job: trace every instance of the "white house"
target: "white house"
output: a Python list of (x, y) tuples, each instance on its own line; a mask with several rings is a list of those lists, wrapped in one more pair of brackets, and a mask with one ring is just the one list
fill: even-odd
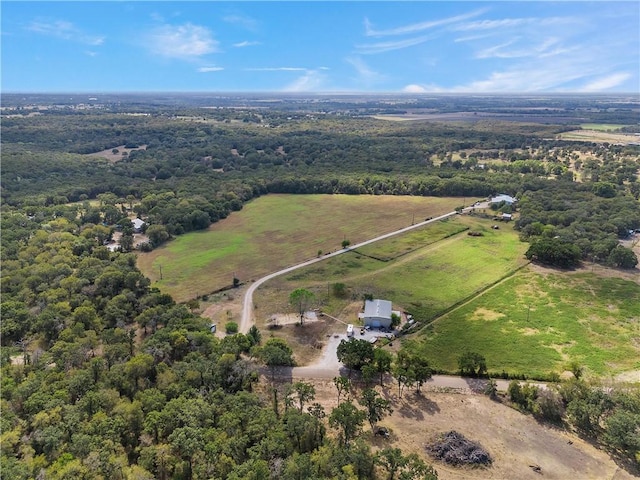
[(491, 198), (491, 199), (489, 203), (492, 204), (497, 204), (503, 202), (504, 202), (509, 205), (512, 205), (517, 202), (517, 199), (508, 195), (504, 194), (499, 194), (496, 196)]
[(138, 218), (136, 218), (131, 221), (135, 233), (140, 233), (144, 227), (145, 223), (144, 221)]
[(392, 301), (377, 299), (365, 301), (365, 307), (363, 317), (365, 326), (368, 326), (374, 328), (378, 328), (382, 327), (387, 328), (391, 327), (392, 305)]

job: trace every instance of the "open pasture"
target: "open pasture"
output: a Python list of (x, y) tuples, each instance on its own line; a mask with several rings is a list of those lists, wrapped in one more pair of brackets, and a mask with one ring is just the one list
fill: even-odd
[[(317, 300), (323, 302), (323, 309), (344, 321), (356, 322), (356, 313), (349, 307), (353, 301), (361, 302), (363, 293), (391, 300), (395, 308), (404, 309), (414, 314), (417, 319), (430, 319), (452, 306), (497, 281), (527, 262), (523, 255), (527, 245), (519, 241), (516, 232), (504, 224), (501, 230), (492, 230), (490, 221), (464, 215), (435, 223), (401, 236), (384, 240), (272, 280), (259, 289), (254, 298), (257, 305), (256, 314), (259, 323), (271, 313), (287, 307), (286, 302), (289, 292), (298, 287), (307, 288), (315, 292)], [(348, 294), (345, 298), (337, 299), (330, 292), (333, 283), (345, 283)], [(470, 236), (465, 233), (469, 229), (482, 232), (484, 236)]]
[(431, 216), (437, 216), (451, 211), (462, 202), (457, 198), (416, 197), (404, 196), (291, 195), (268, 195), (250, 202), (240, 211), (213, 225), (207, 231), (193, 232), (180, 236), (152, 252), (138, 255), (138, 265), (142, 272), (153, 281), (153, 285), (170, 294), (179, 302), (206, 294), (231, 284), (234, 276), (244, 283), (280, 269), (340, 248), (343, 240), (347, 239), (353, 244), (407, 226)]
[(571, 130), (573, 131), (564, 132), (558, 135), (558, 138), (564, 140), (568, 140), (588, 142), (605, 142), (617, 144), (625, 144), (638, 143), (640, 136), (632, 134), (615, 133), (605, 130)]
[(459, 308), (440, 318), (429, 327), (421, 331), (414, 344), (436, 367), (455, 372), (459, 355), (466, 350), (478, 352), (485, 356), (490, 372), (525, 373), (530, 376), (540, 376), (554, 372), (560, 374), (574, 361), (586, 368), (590, 373), (606, 377), (627, 371), (640, 369), (640, 285), (636, 282), (622, 278), (600, 276), (596, 273), (586, 272), (571, 273), (527, 267)]

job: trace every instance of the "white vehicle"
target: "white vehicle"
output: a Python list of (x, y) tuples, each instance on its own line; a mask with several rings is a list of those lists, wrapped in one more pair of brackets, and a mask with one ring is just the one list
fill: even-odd
[(354, 334), (354, 328), (352, 324), (348, 324), (347, 327), (347, 335), (348, 337), (352, 337)]

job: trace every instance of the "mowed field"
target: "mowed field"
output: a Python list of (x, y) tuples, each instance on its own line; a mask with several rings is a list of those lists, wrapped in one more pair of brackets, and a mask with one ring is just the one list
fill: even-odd
[[(142, 272), (153, 281), (153, 285), (170, 294), (179, 302), (206, 294), (231, 284), (234, 276), (243, 282), (257, 279), (264, 275), (317, 256), (319, 251), (325, 253), (340, 249), (342, 240), (348, 239), (352, 244), (410, 225), (426, 218), (450, 212), (462, 203), (460, 198), (390, 196), (303, 195), (266, 195), (249, 203), (242, 210), (211, 226), (208, 230), (180, 236), (152, 252), (138, 255), (138, 265)], [(467, 198), (467, 202), (478, 200)]]
[[(287, 275), (270, 281), (257, 292), (256, 303), (270, 309), (276, 306), (270, 301), (260, 301), (260, 295), (267, 295), (270, 289), (280, 292), (290, 291), (300, 286), (313, 290), (319, 300), (330, 302), (325, 307), (337, 315), (341, 314), (340, 309), (354, 299), (361, 300), (362, 294), (367, 293), (377, 298), (391, 299), (395, 307), (411, 311), (422, 318), (431, 318), (450, 306), (498, 280), (526, 262), (523, 256), (527, 244), (519, 242), (517, 235), (510, 226), (505, 225), (499, 230), (492, 230), (490, 221), (463, 215), (429, 225), (404, 235), (381, 241), (291, 273)], [(332, 283), (344, 283), (349, 294), (346, 299), (327, 298), (327, 293)], [(482, 232), (483, 236), (473, 237), (466, 234), (469, 229)], [(283, 293), (275, 293), (276, 297), (287, 299)], [(353, 323), (355, 318), (343, 319)]]
[[(265, 328), (274, 314), (291, 311), (288, 301), (289, 293), (299, 287), (306, 288), (315, 293), (315, 306), (344, 322), (359, 325), (358, 315), (364, 294), (391, 300), (395, 309), (412, 312), (418, 320), (430, 320), (464, 299), (469, 298), (527, 263), (523, 255), (527, 245), (518, 241), (517, 233), (506, 223), (498, 230), (491, 229), (492, 222), (486, 219), (461, 215), (420, 228), (403, 235), (380, 241), (274, 279), (261, 286), (254, 296), (256, 322), (259, 328)], [(298, 357), (306, 364), (315, 354), (307, 348), (309, 341), (299, 332), (305, 330), (289, 326), (271, 332), (291, 342)], [(332, 290), (335, 283), (344, 283), (346, 296), (337, 299)], [(328, 332), (314, 325), (313, 329), (323, 334), (316, 340), (323, 341)], [(483, 236), (467, 236), (469, 230), (482, 232)], [(336, 332), (344, 331), (344, 325), (337, 323), (333, 326)]]
[(569, 369), (570, 362), (574, 361), (586, 368), (587, 373), (606, 378), (625, 372), (640, 372), (640, 280), (604, 276), (585, 270), (574, 272), (561, 272), (529, 266), (457, 309), (439, 319), (416, 337), (416, 345), (435, 366), (451, 371), (456, 371), (459, 354), (466, 349), (480, 353), (485, 356), (489, 370), (496, 373), (503, 371), (540, 377), (551, 372), (561, 373)]

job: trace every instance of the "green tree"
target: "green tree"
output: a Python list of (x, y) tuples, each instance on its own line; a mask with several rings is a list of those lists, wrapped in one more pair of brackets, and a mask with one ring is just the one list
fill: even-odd
[(525, 254), (526, 258), (530, 260), (537, 261), (541, 263), (565, 268), (569, 268), (578, 265), (581, 257), (581, 252), (579, 247), (573, 243), (554, 238), (538, 238), (540, 239), (534, 240)]
[(390, 373), (391, 371), (393, 360), (393, 354), (382, 348), (378, 348), (374, 350), (374, 351), (372, 364), (379, 375), (379, 380), (381, 387), (383, 384), (384, 374)]
[(612, 249), (608, 258), (608, 264), (621, 268), (627, 269), (631, 269), (635, 268), (638, 263), (638, 259), (635, 253), (630, 249), (619, 245)]
[(306, 382), (298, 381), (293, 384), (293, 389), (298, 399), (298, 403), (299, 411), (302, 412), (304, 404), (315, 399), (316, 392), (315, 387), (311, 384)]
[(481, 355), (475, 352), (466, 351), (459, 357), (458, 362), (461, 376), (479, 377), (485, 375), (487, 371), (487, 368), (485, 358)]
[(412, 356), (405, 350), (400, 350), (392, 367), (392, 374), (396, 380), (398, 385), (398, 397), (401, 398), (403, 389), (414, 384), (415, 382), (415, 372), (413, 368)]
[(256, 325), (252, 325), (248, 332), (247, 333), (247, 337), (249, 340), (251, 344), (251, 346), (258, 345), (261, 343), (262, 337), (260, 330), (258, 329)]
[(438, 477), (437, 472), (432, 466), (428, 465), (415, 454), (403, 455), (401, 450), (397, 448), (387, 447), (376, 454), (375, 462), (387, 470), (389, 480), (394, 480), (398, 474), (398, 480), (437, 480)]
[(374, 348), (372, 344), (364, 339), (352, 339), (348, 340), (342, 340), (337, 348), (337, 356), (338, 360), (350, 369), (360, 370), (363, 366), (372, 362), (374, 355)]
[(255, 351), (255, 356), (263, 361), (265, 365), (269, 367), (271, 371), (272, 380), (274, 380), (276, 368), (280, 366), (292, 366), (293, 364), (292, 350), (286, 342), (279, 338), (271, 338), (266, 342), (264, 346), (258, 347)]
[(340, 430), (340, 444), (348, 448), (351, 441), (361, 432), (362, 426), (366, 418), (366, 412), (358, 409), (350, 401), (345, 401), (333, 409), (329, 417), (329, 425), (333, 428)]
[(157, 247), (168, 240), (169, 240), (170, 236), (165, 226), (163, 225), (153, 224), (148, 227), (146, 231), (146, 235), (148, 236), (151, 243), (153, 247)]
[(289, 303), (295, 307), (300, 316), (300, 323), (302, 326), (303, 322), (304, 314), (307, 310), (311, 304), (315, 297), (315, 295), (310, 291), (306, 289), (302, 288), (298, 288), (291, 292), (289, 296)]
[(375, 424), (384, 418), (384, 416), (389, 415), (393, 412), (393, 410), (389, 401), (381, 397), (380, 394), (373, 389), (369, 388), (363, 391), (359, 402), (366, 410), (367, 419), (370, 424), (372, 431), (374, 431)]
[(347, 396), (351, 388), (351, 381), (349, 378), (341, 376), (337, 376), (333, 378), (333, 382), (336, 387), (338, 395), (337, 399), (337, 403), (339, 406), (341, 397), (344, 392)]

